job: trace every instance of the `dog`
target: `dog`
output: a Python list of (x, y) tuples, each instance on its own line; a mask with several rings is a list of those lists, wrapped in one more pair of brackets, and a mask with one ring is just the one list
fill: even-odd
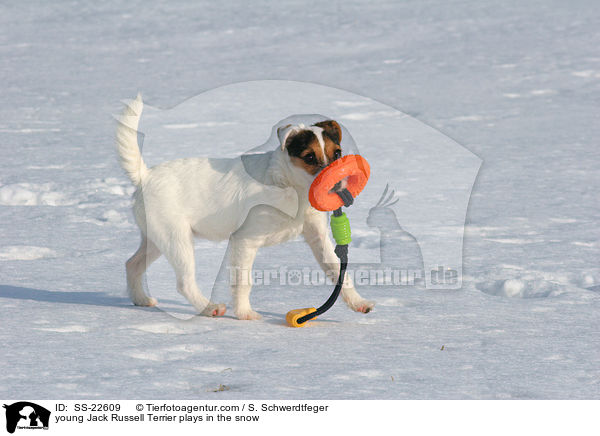
[[(148, 266), (161, 255), (165, 256), (175, 271), (177, 289), (201, 315), (222, 316), (226, 311), (225, 304), (212, 302), (203, 295), (196, 283), (193, 241), (195, 237), (216, 241), (229, 239), (230, 269), (250, 276), (257, 251), (260, 247), (279, 244), (302, 235), (322, 268), (335, 282), (339, 278), (339, 263), (328, 230), (326, 213), (315, 210), (308, 201), (308, 192), (311, 184), (321, 169), (342, 156), (341, 146), (342, 130), (335, 120), (327, 120), (308, 126), (302, 124), (281, 126), (277, 132), (280, 144), (274, 151), (229, 159), (193, 158), (173, 160), (148, 168), (142, 158), (137, 139), (137, 131), (143, 107), (142, 97), (138, 97), (128, 103), (120, 117), (115, 138), (120, 164), (137, 189), (133, 195), (133, 213), (142, 237), (140, 247), (126, 263), (127, 291), (134, 304), (140, 306), (154, 306), (158, 301), (144, 292), (142, 277)], [(234, 313), (241, 320), (256, 320), (262, 318), (250, 305), (251, 280), (238, 280), (231, 284)], [(351, 279), (346, 275), (341, 293), (343, 299), (353, 311), (369, 313), (375, 304), (363, 299), (355, 289)], [(250, 205), (242, 201), (252, 183), (259, 183), (267, 192), (271, 192), (275, 206), (260, 201)], [(274, 190), (283, 194), (273, 194)]]

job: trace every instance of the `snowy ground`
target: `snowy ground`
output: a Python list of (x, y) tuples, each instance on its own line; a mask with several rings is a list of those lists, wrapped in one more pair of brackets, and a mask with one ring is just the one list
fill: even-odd
[[(192, 6), (182, 1), (164, 5), (103, 3), (95, 6), (37, 3), (0, 5), (0, 301), (0, 341), (5, 351), (0, 362), (0, 398), (186, 398), (461, 399), (600, 398), (600, 242), (598, 197), (600, 70), (600, 9), (595, 2), (520, 2), (412, 1), (402, 3), (332, 2), (322, 5), (293, 2), (263, 3), (240, 11), (244, 4)], [(263, 321), (241, 322), (230, 317), (180, 320), (161, 310), (134, 308), (125, 295), (123, 263), (138, 246), (138, 234), (129, 211), (131, 186), (117, 164), (112, 145), (118, 101), (142, 91), (150, 104), (167, 109), (198, 93), (230, 83), (266, 79), (283, 79), (317, 83), (367, 96), (406, 113), (457, 141), (483, 160), (469, 205), (464, 243), (464, 286), (459, 290), (425, 290), (409, 287), (365, 286), (359, 291), (379, 303), (370, 315), (353, 314), (341, 303), (304, 330), (285, 327), (284, 314), (290, 309), (319, 303), (330, 289), (256, 288), (251, 298)], [(257, 265), (291, 265), (309, 252), (300, 240), (262, 252)], [(170, 273), (160, 261), (151, 272), (156, 277)], [(172, 287), (173, 298), (164, 303), (185, 312)], [(396, 149), (377, 150), (393, 160)], [(257, 144), (239, 144), (240, 154)], [(348, 110), (360, 117), (359, 106)], [(222, 384), (230, 390), (214, 392)]]

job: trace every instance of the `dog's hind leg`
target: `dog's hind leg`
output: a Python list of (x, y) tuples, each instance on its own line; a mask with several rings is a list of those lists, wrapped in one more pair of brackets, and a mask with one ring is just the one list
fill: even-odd
[(186, 298), (202, 315), (211, 316), (221, 316), (225, 314), (226, 308), (225, 304), (214, 304), (205, 297), (197, 286), (195, 274), (195, 263), (193, 237), (191, 229), (179, 229), (172, 233), (163, 253), (175, 271), (176, 275), (178, 292)]
[(155, 298), (146, 295), (142, 283), (142, 277), (148, 266), (158, 258), (161, 253), (154, 243), (148, 239), (145, 235), (142, 235), (142, 241), (137, 251), (126, 263), (127, 286), (129, 295), (135, 305), (142, 306), (155, 306), (158, 302)]

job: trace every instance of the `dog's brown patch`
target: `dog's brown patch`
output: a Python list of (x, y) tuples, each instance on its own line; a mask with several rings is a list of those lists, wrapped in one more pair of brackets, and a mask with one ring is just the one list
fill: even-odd
[(332, 140), (326, 135), (323, 135), (324, 142), (325, 146), (325, 155), (326, 153), (328, 163), (331, 163), (341, 157), (342, 151), (340, 145)]
[(341, 126), (334, 120), (326, 120), (315, 124), (315, 126), (323, 128), (323, 136), (325, 147), (325, 152), (328, 162), (330, 163), (340, 158), (342, 154), (340, 144), (342, 136)]
[(325, 135), (326, 135), (333, 141), (339, 145), (341, 141), (342, 137), (342, 131), (340, 125), (336, 121), (332, 120), (328, 120), (320, 122), (314, 124), (315, 126), (320, 127), (324, 130)]
[(325, 146), (322, 147), (315, 133), (310, 130), (306, 130), (300, 131), (287, 139), (285, 146), (293, 164), (303, 169), (308, 173), (315, 176), (320, 170), (341, 156), (341, 148), (339, 144), (341, 137), (341, 129), (337, 122), (331, 120), (321, 122), (314, 125), (323, 129), (322, 137)]

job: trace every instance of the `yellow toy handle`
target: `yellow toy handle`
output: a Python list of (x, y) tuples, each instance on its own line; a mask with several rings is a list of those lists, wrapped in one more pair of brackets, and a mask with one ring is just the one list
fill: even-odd
[(304, 308), (302, 309), (295, 309), (288, 312), (286, 316), (286, 320), (289, 326), (298, 328), (303, 327), (308, 323), (305, 322), (300, 324), (296, 321), (300, 318), (311, 313), (316, 312), (317, 308)]

